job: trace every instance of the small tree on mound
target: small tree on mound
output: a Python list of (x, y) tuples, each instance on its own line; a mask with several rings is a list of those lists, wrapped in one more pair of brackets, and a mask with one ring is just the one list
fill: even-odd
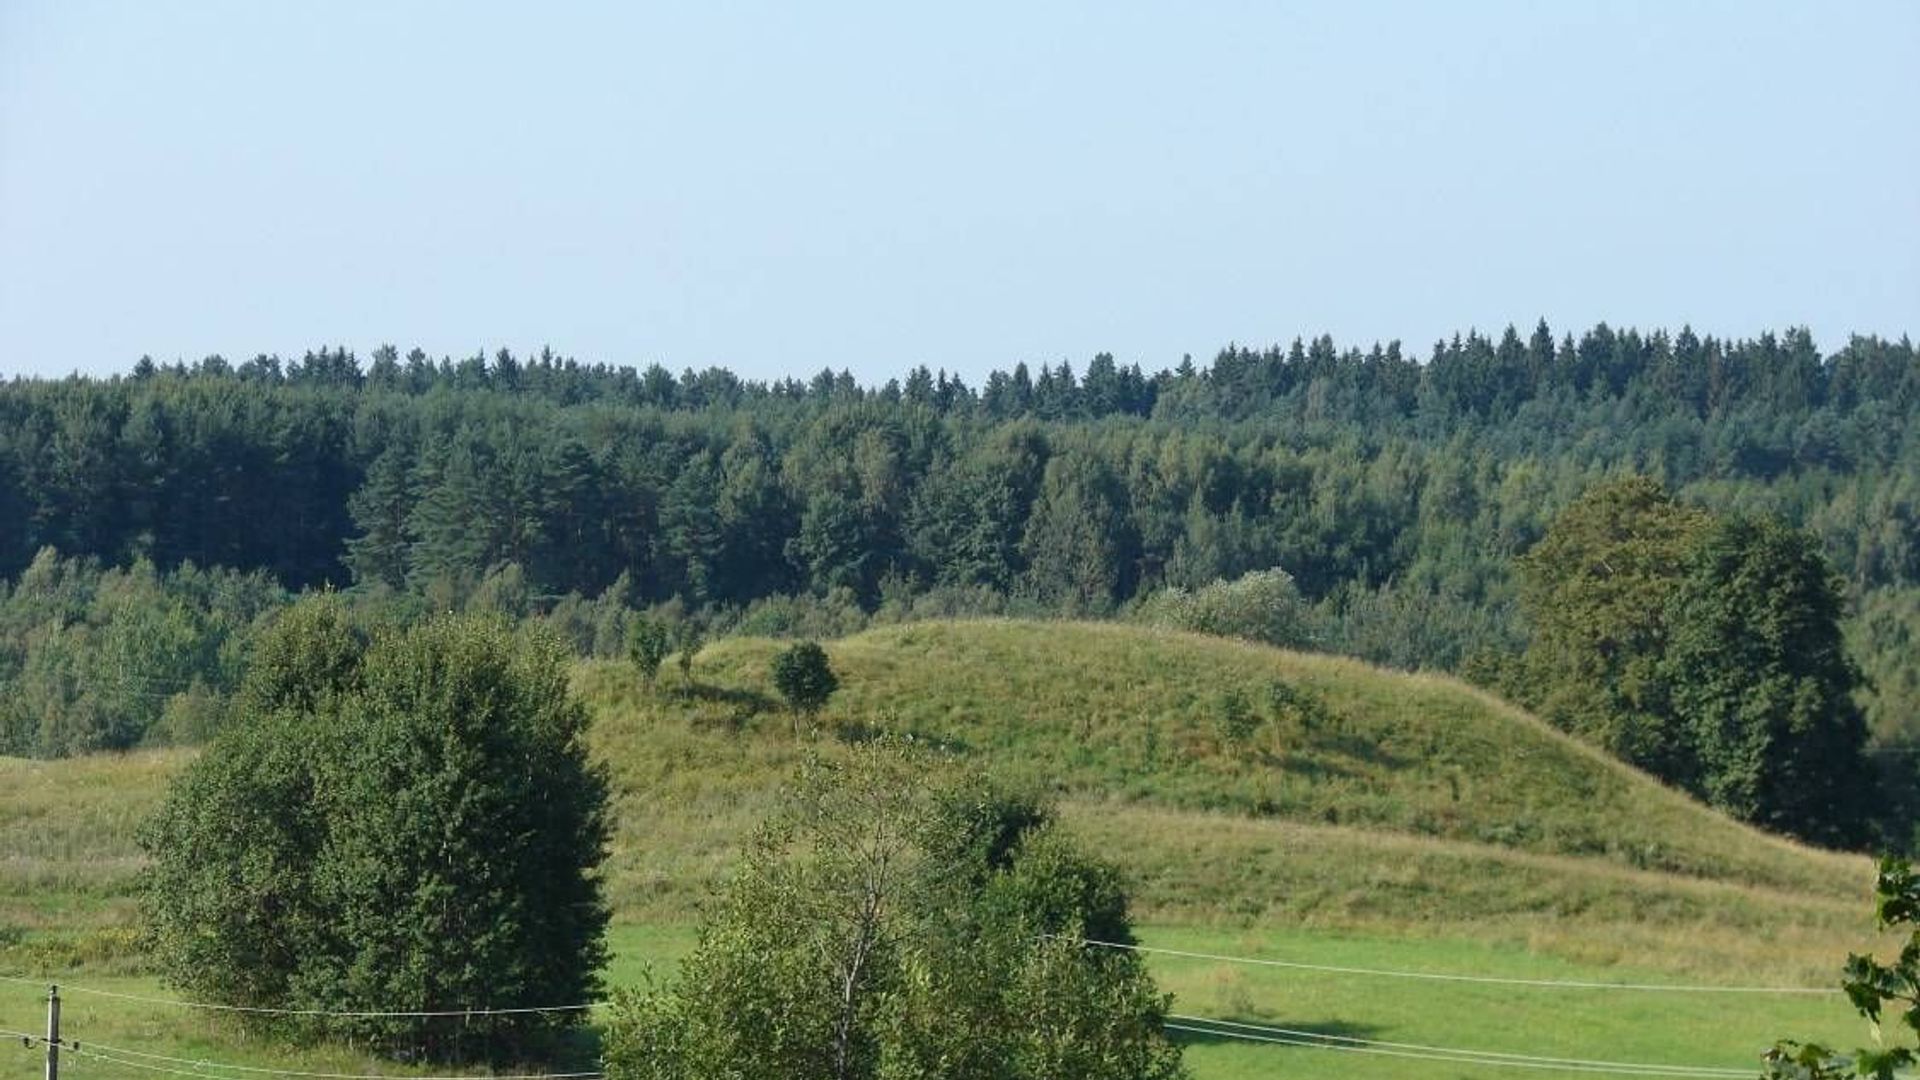
[(690, 619), (681, 624), (677, 637), (678, 656), (677, 663), (680, 671), (683, 691), (690, 692), (693, 686), (692, 669), (695, 658), (704, 645), (705, 637), (701, 627)]
[(800, 642), (775, 656), (772, 667), (772, 676), (775, 687), (792, 708), (808, 715), (816, 713), (839, 687), (838, 678), (832, 670), (826, 653), (816, 642)]
[(666, 624), (650, 616), (639, 616), (630, 625), (627, 636), (628, 655), (648, 686), (655, 682), (661, 665), (672, 650), (672, 636)]
[[(604, 856), (606, 781), (585, 754), (586, 711), (569, 693), (566, 656), (551, 639), (519, 637), (497, 621), (448, 616), (367, 641), (348, 628), (337, 601), (304, 602), (278, 624), (240, 698), (249, 709), (179, 779), (141, 839), (152, 860), (144, 897), (154, 951), (171, 984), (220, 1003), (298, 1010), (431, 1012), (571, 1004), (595, 994), (607, 915), (594, 869)], [(386, 1017), (314, 1022), (314, 1033), (354, 1037), (390, 1054), (441, 1059), (506, 1060), (533, 1052), (579, 1014), (540, 1012), (476, 1017)]]
[(997, 792), (976, 775), (955, 774), (903, 741), (883, 739), (857, 747), (845, 765), (815, 764), (802, 777), (785, 812), (765, 829), (673, 985), (617, 999), (605, 1041), (605, 1067), (611, 1080), (708, 1080), (713, 1077), (779, 1077), (785, 1080), (1059, 1080), (1175, 1080), (1185, 1073), (1163, 1029), (1167, 1006), (1134, 953), (1083, 945), (1081, 937), (1130, 943), (1125, 897), (1112, 870), (1079, 854), (1032, 803)]

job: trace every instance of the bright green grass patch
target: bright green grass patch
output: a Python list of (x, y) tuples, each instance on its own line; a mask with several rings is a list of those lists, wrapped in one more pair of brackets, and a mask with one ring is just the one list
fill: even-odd
[[(1489, 986), (1277, 969), (1153, 954), (1147, 962), (1164, 989), (1175, 995), (1174, 1012), (1366, 1039), (1532, 1055), (1750, 1068), (1763, 1048), (1785, 1034), (1850, 1044), (1866, 1039), (1865, 1026), (1840, 997), (1772, 997)], [(1453, 939), (1405, 939), (1325, 931), (1283, 930), (1238, 931), (1152, 924), (1141, 927), (1142, 942), (1155, 947), (1328, 965), (1576, 981), (1675, 981), (1664, 973), (1569, 963), (1511, 947)], [(92, 997), (68, 992), (63, 1027), (69, 1038), (183, 1058), (312, 1071), (406, 1074), (410, 1071), (334, 1045), (295, 1047), (255, 1038), (227, 1019), (184, 1009)], [(1230, 1080), (1283, 1073), (1368, 1078), (1510, 1075), (1515, 1071), (1198, 1037), (1188, 1041), (1187, 1057), (1197, 1080)], [(666, 978), (696, 938), (689, 924), (615, 925), (607, 981), (615, 987), (640, 985), (647, 971)], [(39, 989), (0, 982), (0, 1029), (39, 1031), (45, 1013)], [(39, 1053), (0, 1043), (0, 1080), (28, 1080), (39, 1075)], [(88, 974), (78, 985), (133, 994), (170, 996), (151, 978)], [(67, 1065), (76, 1078), (150, 1080), (154, 1074), (73, 1058)], [(1552, 1070), (1523, 1070), (1538, 1076), (1579, 1075)], [(1740, 982), (1748, 972), (1729, 969), (1725, 979)], [(581, 1055), (591, 1057), (591, 1038), (582, 1041)]]
[[(1811, 1037), (1852, 1045), (1867, 1039), (1866, 1027), (1839, 994), (1818, 997), (1585, 990), (1458, 983), (1300, 971), (1168, 956), (1150, 956), (1149, 964), (1161, 986), (1175, 995), (1175, 1012), (1372, 1040), (1539, 1056), (1752, 1069), (1757, 1076), (1759, 1053), (1783, 1036)], [(1519, 949), (1471, 941), (1408, 939), (1298, 931), (1226, 932), (1150, 925), (1140, 934), (1145, 944), (1182, 950), (1340, 966), (1554, 980), (1671, 983), (1674, 978), (1657, 972), (1575, 964)], [(1562, 1075), (1560, 1071), (1445, 1065), (1430, 1061), (1196, 1036), (1186, 1052), (1196, 1077), (1224, 1079), (1282, 1074), (1367, 1078), (1455, 1076)], [(1749, 973), (1727, 969), (1717, 984)]]

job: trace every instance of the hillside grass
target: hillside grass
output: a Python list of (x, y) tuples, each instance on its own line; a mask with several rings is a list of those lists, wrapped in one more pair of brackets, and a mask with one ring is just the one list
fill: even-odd
[[(1846, 952), (1880, 947), (1870, 923), (1871, 868), (1864, 858), (1817, 851), (1738, 825), (1455, 680), (1384, 672), (1355, 662), (1121, 625), (980, 621), (890, 626), (826, 645), (844, 689), (810, 722), (775, 701), (767, 670), (782, 642), (730, 638), (701, 652), (687, 688), (670, 669), (648, 688), (625, 663), (582, 663), (575, 686), (595, 714), (594, 749), (614, 777), (616, 829), (605, 877), (616, 920), (613, 985), (631, 985), (647, 963), (669, 971), (751, 830), (778, 804), (781, 785), (804, 758), (889, 729), (940, 744), (1053, 796), (1067, 828), (1126, 872), (1149, 944), (1350, 965), (1622, 981), (1830, 985)], [(1768, 1039), (1789, 1034), (1858, 1042), (1864, 1033), (1840, 998), (1631, 997), (1322, 976), (1156, 956), (1151, 964), (1181, 1011), (1404, 1041), (1580, 1056), (1745, 1066)], [(0, 759), (0, 975), (76, 974), (87, 984), (158, 989), (135, 936), (136, 829), (192, 752), (162, 750), (46, 763)], [(340, 1047), (302, 1051), (245, 1042), (230, 1027), (93, 1004), (93, 1021), (123, 1039), (210, 1056), (237, 1044), (246, 1063), (342, 1072), (379, 1071)], [(1405, 1061), (1199, 1038), (1189, 1051), (1199, 1078), (1265, 1075), (1278, 1068), (1364, 1077), (1429, 1075)], [(1215, 721), (1221, 695), (1237, 689), (1263, 717), (1275, 682), (1326, 705), (1311, 724), (1279, 712), (1242, 744), (1223, 737)], [(18, 1027), (31, 988), (0, 986), (0, 1027)], [(32, 1055), (0, 1051), (0, 1080)]]
[[(1733, 963), (1785, 977), (1830, 973), (1835, 958), (1869, 940), (1869, 861), (1805, 847), (1738, 824), (1454, 679), (1384, 672), (1353, 661), (1109, 624), (983, 621), (919, 624), (875, 630), (827, 646), (844, 688), (814, 722), (819, 732), (775, 703), (766, 673), (779, 642), (723, 640), (701, 653), (690, 692), (670, 673), (648, 689), (621, 663), (583, 665), (576, 684), (597, 713), (596, 739), (622, 798), (610, 879), (617, 909), (648, 922), (685, 918), (724, 877), (742, 837), (774, 808), (780, 784), (804, 756), (885, 728), (949, 746), (1054, 796), (1069, 827), (1129, 873), (1137, 907), (1146, 918), (1200, 925), (1284, 924), (1475, 937), (1543, 949), (1571, 958), (1711, 973)], [(1245, 748), (1216, 736), (1210, 710), (1232, 688), (1259, 702), (1275, 681), (1320, 697), (1332, 717), (1309, 730), (1268, 719)]]

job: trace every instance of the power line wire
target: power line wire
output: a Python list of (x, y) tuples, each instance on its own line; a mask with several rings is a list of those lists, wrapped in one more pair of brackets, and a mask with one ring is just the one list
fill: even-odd
[(1620, 1075), (1683, 1077), (1711, 1080), (1728, 1075), (1720, 1072), (1682, 1072), (1657, 1069), (1607, 1068), (1464, 1056), (1457, 1054), (1431, 1053), (1372, 1046), (1342, 1045), (1284, 1036), (1235, 1031), (1219, 1027), (1167, 1022), (1163, 1026), (1171, 1030), (1228, 1038), (1336, 1052), (1350, 1052), (1408, 1059), (1499, 1067)]
[(376, 1074), (350, 1074), (283, 1069), (161, 1055), (89, 1041), (63, 1042), (60, 1048), (85, 1056), (95, 1056), (134, 1068), (145, 1068), (160, 1072), (180, 1072), (175, 1069), (114, 1057), (120, 1055), (173, 1065), (187, 1066), (191, 1070), (178, 1074), (194, 1076), (219, 1076), (219, 1070), (274, 1076), (306, 1078), (310, 1080), (600, 1080), (605, 1074), (599, 1071), (520, 1074), (421, 1076), (404, 1073)]
[[(1170, 1014), (1166, 1027), (1171, 1030), (1306, 1048), (1468, 1064), (1627, 1075), (1711, 1078), (1746, 1076), (1749, 1071), (1715, 1066), (1696, 1066), (1570, 1058), (1370, 1039), (1184, 1014)], [(160, 1073), (195, 1077), (220, 1076), (211, 1070), (319, 1080), (472, 1080), (468, 1077), (413, 1077), (402, 1074), (343, 1074), (242, 1065), (172, 1056), (93, 1042), (62, 1042), (61, 1048), (124, 1066)], [(237, 1006), (217, 1006), (70, 987), (72, 991), (159, 1004), (301, 1015), (296, 1010), (268, 1010)], [(484, 1010), (428, 1011), (390, 1010), (319, 1014), (367, 1017), (389, 1016), (486, 1016)], [(602, 1080), (599, 1072), (508, 1075), (495, 1080)], [(0, 1035), (23, 1038), (30, 1043), (45, 1040), (30, 1033), (3, 1029)], [(39, 985), (32, 980), (1, 975), (6, 981)], [(1122, 947), (1114, 943), (1087, 941), (1088, 944)], [(184, 1071), (169, 1066), (185, 1066), (197, 1071)], [(115, 1055), (144, 1059), (134, 1062)], [(494, 1010), (498, 1012), (545, 1010)]]
[[(1563, 1058), (1366, 1039), (1171, 1013), (1169, 1029), (1308, 1048), (1370, 1053), (1421, 1060), (1611, 1074), (1700, 1078), (1746, 1076), (1749, 1071), (1729, 1068)], [(198, 1077), (221, 1076), (221, 1071), (316, 1080), (476, 1080), (462, 1076), (420, 1077), (407, 1074), (350, 1074), (274, 1068), (172, 1056), (95, 1042), (61, 1041), (60, 1048), (84, 1056), (90, 1056), (127, 1067), (174, 1075)], [(595, 1071), (504, 1075), (484, 1080), (600, 1080), (605, 1074)], [(32, 1039), (27, 1033), (3, 1032)]]
[(1172, 1020), (1213, 1025), (1294, 1038), (1456, 1055), (1474, 1058), (1496, 1059), (1556, 1066), (1580, 1066), (1610, 1069), (1622, 1068), (1685, 1075), (1707, 1074), (1734, 1077), (1752, 1076), (1752, 1070), (1731, 1067), (1597, 1060), (1450, 1047), (1380, 1040), (1182, 1014), (1167, 1014)]
[(1487, 976), (1315, 964), (1295, 961), (1235, 956), (1070, 937), (1065, 939), (1086, 945), (1133, 952), (1328, 973), (1481, 984), (1524, 986), (1540, 988), (1698, 993), (1778, 994), (1828, 995), (1839, 994), (1840, 990), (1827, 988), (1624, 983)]
[(211, 1074), (204, 1072), (183, 1070), (149, 1065), (95, 1052), (90, 1049), (82, 1049), (76, 1044), (66, 1049), (68, 1053), (77, 1057), (113, 1063), (123, 1067), (182, 1077), (194, 1077), (203, 1079)]
[[(509, 1015), (588, 1011), (606, 1002), (530, 1007), (480, 1007), (440, 1010), (348, 1010), (292, 1009), (213, 1003), (174, 999), (96, 989), (62, 982), (60, 986), (63, 992), (158, 1005), (216, 1011), (264, 1015), (352, 1018), (419, 1018)], [(28, 985), (45, 986), (44, 982), (9, 976), (0, 976), (0, 980)]]

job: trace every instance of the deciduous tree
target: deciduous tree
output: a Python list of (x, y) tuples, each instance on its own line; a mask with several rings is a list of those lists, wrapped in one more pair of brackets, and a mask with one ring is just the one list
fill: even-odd
[(905, 742), (884, 738), (856, 749), (845, 763), (813, 762), (796, 787), (786, 811), (763, 832), (674, 984), (618, 998), (606, 1041), (606, 1068), (612, 1080), (706, 1080), (716, 1076), (781, 1077), (787, 1080), (1055, 1080), (1173, 1080), (1185, 1074), (1162, 1028), (1167, 1006), (1133, 953), (1084, 946), (1083, 935), (1128, 942), (1124, 897), (1111, 870), (1078, 854), (1031, 803), (999, 795), (978, 776), (954, 775)]
[[(377, 637), (362, 651), (336, 606), (323, 599), (303, 605), (280, 624), (264, 652), (272, 658), (241, 697), (250, 709), (183, 774), (141, 840), (152, 860), (144, 899), (157, 957), (171, 984), (219, 1003), (283, 1009), (434, 1011), (544, 1006), (584, 1001), (597, 990), (607, 915), (596, 873), (608, 836), (605, 777), (585, 756), (586, 711), (569, 693), (567, 665), (555, 642), (516, 635), (499, 622), (448, 616)], [(499, 1061), (538, 1051), (546, 1038), (579, 1019), (573, 1012), (341, 1019), (314, 1026), (367, 1041), (388, 1054)]]

